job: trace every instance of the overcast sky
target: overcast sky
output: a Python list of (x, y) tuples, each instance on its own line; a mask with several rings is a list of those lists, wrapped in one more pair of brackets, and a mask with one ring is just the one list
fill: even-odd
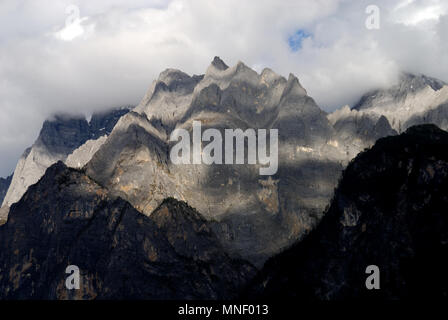
[[(0, 177), (11, 173), (21, 153), (34, 142), (44, 119), (56, 112), (80, 112), (88, 114), (93, 111), (128, 104), (137, 104), (153, 80), (167, 67), (179, 68), (190, 74), (202, 74), (216, 54), (231, 66), (240, 60), (259, 71), (267, 66), (286, 77), (291, 72), (297, 75), (309, 94), (327, 111), (352, 103), (366, 90), (392, 83), (400, 70), (426, 74), (448, 81), (448, 0), (338, 0), (254, 1), (196, 0), (188, 1), (138, 0), (61, 0), (32, 0), (26, 1), (0, 0)], [(368, 30), (364, 24), (367, 18), (366, 7), (372, 4), (380, 8), (380, 29)]]

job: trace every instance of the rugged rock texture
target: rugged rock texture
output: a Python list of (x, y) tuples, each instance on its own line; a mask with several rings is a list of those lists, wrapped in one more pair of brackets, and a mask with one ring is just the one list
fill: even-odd
[(87, 120), (82, 116), (77, 117), (66, 115), (57, 115), (52, 119), (45, 121), (41, 130), (38, 138), (34, 146), (38, 147), (45, 148), (49, 155), (53, 155), (58, 156), (64, 154), (69, 154), (90, 138), (90, 129)]
[(2, 224), (6, 223), (9, 211), (9, 207), (5, 206), (0, 208), (0, 225), (4, 225)]
[[(57, 115), (52, 119), (45, 121), (38, 138), (31, 148), (27, 149), (20, 159), (15, 169), (11, 184), (1, 206), (10, 206), (19, 200), (29, 186), (37, 182), (43, 175), (48, 167), (60, 160), (64, 160), (73, 152), (87, 141), (91, 139), (97, 139), (101, 136), (109, 134), (120, 117), (128, 112), (129, 108), (121, 108), (110, 112), (94, 114), (91, 119), (90, 123), (82, 116)], [(73, 165), (84, 164), (92, 157), (92, 150), (98, 149), (91, 146), (80, 156), (78, 151), (78, 155), (72, 157)]]
[[(448, 215), (446, 209), (448, 205), (448, 133), (431, 124), (409, 128), (403, 135), (380, 139), (373, 148), (360, 154), (346, 169), (328, 211), (317, 228), (301, 242), (268, 261), (264, 268), (246, 294), (265, 298), (310, 300), (319, 299), (360, 299), (367, 298), (390, 299), (425, 299), (446, 298), (448, 294)], [(377, 265), (380, 269), (381, 290), (367, 290), (365, 286), (367, 276), (365, 272), (367, 265)]]
[(65, 159), (65, 164), (70, 167), (79, 169), (83, 167), (90, 161), (93, 156), (99, 149), (103, 145), (107, 138), (107, 134), (95, 140), (90, 140), (86, 141), (83, 145), (78, 148)]
[[(243, 261), (230, 258), (224, 251), (208, 223), (200, 214), (183, 202), (167, 199), (148, 217), (138, 212), (127, 202), (119, 198), (109, 196), (107, 191), (78, 170), (67, 168), (61, 161), (47, 169), (43, 178), (35, 185), (31, 186), (19, 202), (12, 206), (7, 224), (0, 228), (0, 298), (5, 299), (220, 299), (233, 298), (244, 283), (254, 274), (254, 267)], [(77, 265), (81, 271), (81, 290), (67, 290), (65, 286), (65, 268), (70, 265)]]
[(0, 203), (2, 203), (4, 198), (11, 183), (12, 177), (12, 175), (6, 178), (0, 178)]
[(448, 130), (448, 101), (435, 108), (429, 110), (425, 112), (413, 115), (405, 122), (405, 127), (408, 127), (420, 124), (429, 123), (435, 124), (439, 127), (445, 129), (443, 130)]
[(347, 162), (352, 159), (361, 151), (372, 146), (379, 138), (396, 135), (398, 133), (393, 129), (392, 129), (386, 117), (382, 115), (378, 118), (354, 109), (352, 110), (347, 106), (346, 106), (328, 115), (329, 120), (333, 126), (335, 131), (335, 141), (337, 141), (339, 147), (345, 151)]
[[(376, 119), (384, 115), (389, 121), (392, 127), (398, 132), (402, 132), (413, 125), (428, 123), (433, 123), (445, 130), (448, 129), (446, 120), (448, 116), (448, 111), (447, 107), (448, 99), (448, 85), (442, 81), (421, 75), (416, 75), (404, 73), (397, 84), (388, 89), (375, 90), (364, 95), (354, 107), (354, 109), (362, 112)], [(438, 117), (433, 116), (437, 113)], [(435, 112), (436, 108), (439, 111)]]
[[(295, 76), (291, 75), (287, 79), (268, 69), (259, 74), (241, 63), (228, 68), (222, 60), (215, 58), (203, 76), (190, 76), (178, 70), (169, 69), (161, 73), (159, 79), (153, 83), (139, 106), (119, 120), (112, 133), (86, 166), (87, 174), (130, 202), (134, 207), (148, 215), (167, 197), (171, 196), (189, 203), (208, 219), (222, 222), (215, 227), (227, 249), (243, 256), (258, 264), (311, 229), (320, 217), (332, 194), (342, 169), (341, 161), (347, 158), (342, 149), (337, 148), (332, 140), (334, 131), (325, 114), (307, 94)], [(202, 131), (212, 127), (222, 132), (226, 128), (279, 129), (279, 170), (273, 177), (259, 176), (259, 165), (173, 165), (169, 158), (169, 151), (174, 142), (169, 142), (169, 136), (174, 128), (184, 128), (191, 131), (194, 119), (202, 122)]]
[(101, 137), (105, 135), (109, 135), (118, 121), (121, 117), (129, 112), (134, 106), (127, 106), (107, 111), (99, 112), (93, 114), (89, 122), (89, 126), (90, 138), (92, 140), (96, 140)]

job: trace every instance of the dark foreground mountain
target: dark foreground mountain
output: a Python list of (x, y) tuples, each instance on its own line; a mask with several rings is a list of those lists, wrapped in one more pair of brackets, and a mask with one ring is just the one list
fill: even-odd
[[(318, 227), (302, 241), (279, 255), (269, 260), (246, 295), (277, 299), (293, 298), (302, 300), (327, 299), (377, 298), (381, 299), (444, 298), (448, 296), (448, 192), (448, 133), (431, 124), (411, 128), (399, 136), (380, 139), (373, 148), (358, 155), (345, 170), (329, 209)], [(365, 269), (370, 265), (377, 265), (380, 271), (380, 290), (367, 290), (365, 283), (368, 276)]]
[[(138, 212), (127, 202), (119, 198), (110, 197), (105, 189), (101, 187), (80, 171), (66, 167), (62, 162), (58, 162), (47, 170), (43, 178), (35, 185), (31, 186), (19, 202), (11, 207), (8, 223), (0, 228), (0, 299), (221, 299), (234, 297), (244, 282), (254, 275), (254, 268), (244, 261), (228, 258), (207, 222), (193, 209), (185, 203), (172, 199), (167, 199), (148, 217)], [(78, 265), (81, 275), (81, 290), (68, 290), (64, 284), (69, 275), (64, 272), (69, 265)]]

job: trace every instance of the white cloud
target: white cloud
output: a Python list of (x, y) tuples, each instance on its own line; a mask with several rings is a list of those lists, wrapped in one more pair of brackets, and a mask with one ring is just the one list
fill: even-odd
[(87, 26), (83, 25), (88, 21), (88, 17), (85, 17), (77, 19), (60, 30), (54, 33), (54, 36), (59, 39), (65, 41), (71, 41), (81, 36), (85, 37), (93, 34), (95, 25), (93, 24)]
[[(20, 152), (33, 142), (44, 119), (56, 111), (89, 113), (104, 108), (138, 102), (154, 78), (166, 67), (178, 68), (190, 73), (202, 73), (215, 55), (220, 55), (229, 65), (241, 60), (259, 70), (267, 66), (284, 75), (294, 72), (312, 96), (327, 110), (352, 102), (365, 90), (390, 83), (401, 69), (425, 73), (448, 80), (447, 37), (447, 1), (425, 0), (404, 1), (374, 0), (381, 10), (381, 30), (368, 30), (364, 27), (366, 18), (365, 7), (373, 2), (360, 0), (230, 1), (192, 0), (188, 1), (102, 0), (96, 1), (5, 0), (0, 3), (0, 142), (0, 176), (10, 171)], [(312, 36), (304, 38), (300, 50), (293, 52), (288, 45), (288, 39), (298, 31), (303, 29)], [(79, 15), (67, 23), (73, 11), (65, 12), (72, 3), (79, 8)]]

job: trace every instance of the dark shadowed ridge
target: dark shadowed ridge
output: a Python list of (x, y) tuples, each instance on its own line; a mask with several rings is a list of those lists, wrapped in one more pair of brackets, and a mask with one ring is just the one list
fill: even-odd
[[(254, 268), (246, 262), (227, 256), (208, 224), (195, 210), (183, 202), (167, 199), (148, 217), (135, 210), (129, 203), (119, 198), (109, 196), (108, 191), (87, 177), (83, 172), (66, 167), (61, 161), (49, 168), (38, 183), (30, 187), (20, 201), (12, 206), (7, 223), (0, 228), (0, 299), (223, 299), (235, 297), (241, 286), (254, 275)], [(67, 290), (65, 286), (66, 267), (70, 265), (78, 266), (81, 273), (81, 290)]]
[[(380, 139), (371, 149), (358, 155), (345, 170), (329, 209), (320, 224), (301, 242), (282, 253), (270, 259), (246, 292), (244, 296), (274, 299), (324, 300), (359, 299), (438, 299), (448, 297), (448, 217), (448, 133), (431, 124), (409, 128), (405, 133), (398, 136)], [(365, 284), (367, 276), (365, 272), (368, 265), (377, 265), (380, 270), (381, 290), (367, 290)]]

